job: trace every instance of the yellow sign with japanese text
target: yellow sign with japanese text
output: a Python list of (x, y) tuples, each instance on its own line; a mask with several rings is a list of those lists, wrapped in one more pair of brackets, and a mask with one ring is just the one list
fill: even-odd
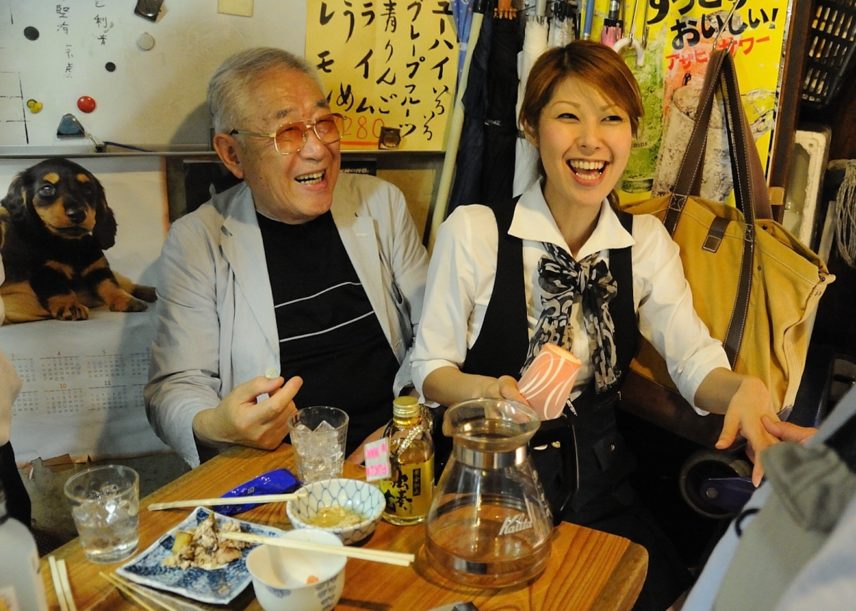
[(459, 47), (448, 1), (426, 0), (408, 3), (371, 0), (348, 1), (332, 0), (307, 0), (306, 59), (316, 66), (332, 108), (346, 116), (342, 149), (353, 150), (386, 148), (410, 151), (443, 151), (446, 125), (453, 104), (457, 74)]
[[(768, 165), (779, 102), (781, 67), (792, 0), (620, 0), (626, 13), (619, 15), (619, 31), (607, 29), (606, 44), (625, 37), (621, 51), (636, 77), (642, 91), (645, 112), (629, 163), (619, 186), (623, 200), (632, 201), (668, 191), (675, 178), (692, 126), (700, 88), (711, 52), (715, 48), (729, 48), (735, 61), (743, 102), (763, 165)], [(725, 201), (731, 188), (731, 173), (720, 115), (715, 109), (706, 156), (703, 196)], [(603, 40), (604, 25), (615, 27), (609, 16), (610, 0), (597, 0), (591, 39)]]

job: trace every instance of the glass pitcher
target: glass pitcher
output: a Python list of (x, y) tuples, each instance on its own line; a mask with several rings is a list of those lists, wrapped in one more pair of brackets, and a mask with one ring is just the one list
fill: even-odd
[(452, 453), (440, 479), (426, 522), (426, 549), (433, 565), (443, 574), (462, 584), (479, 587), (500, 587), (521, 583), (539, 575), (545, 567), (550, 553), (551, 513), (527, 449), (527, 443), (539, 426), (538, 417), (528, 406), (509, 400), (475, 399), (456, 404), (445, 412), (442, 433), (453, 438)]

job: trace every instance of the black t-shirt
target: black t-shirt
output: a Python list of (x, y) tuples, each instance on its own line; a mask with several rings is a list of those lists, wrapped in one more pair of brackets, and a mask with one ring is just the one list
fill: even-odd
[(289, 225), (257, 215), (263, 241), (273, 297), (280, 347), (282, 375), (287, 378), (299, 374), (305, 382), (295, 398), (297, 406), (327, 405), (341, 408), (349, 414), (347, 453), (352, 452), (365, 437), (390, 419), (393, 381), (399, 365), (345, 249), (329, 212), (314, 220), (300, 225)]

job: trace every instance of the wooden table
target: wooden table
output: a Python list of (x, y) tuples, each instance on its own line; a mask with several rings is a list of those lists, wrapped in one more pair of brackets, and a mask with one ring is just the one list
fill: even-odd
[[(412, 567), (399, 567), (348, 559), (344, 592), (337, 609), (355, 609), (379, 611), (417, 611), (455, 602), (471, 601), (481, 610), (538, 610), (629, 609), (637, 597), (647, 571), (647, 554), (644, 548), (620, 537), (567, 523), (555, 528), (550, 559), (544, 573), (529, 585), (493, 590), (474, 590), (445, 580), (427, 567), (420, 550), (424, 537), (423, 526), (398, 527), (382, 522), (365, 546), (417, 554), (417, 561)], [(143, 550), (190, 513), (190, 508), (152, 512), (145, 509), (152, 502), (217, 496), (257, 475), (276, 468), (293, 467), (294, 459), (292, 448), (286, 444), (271, 452), (236, 447), (229, 450), (147, 496), (141, 501), (139, 550)], [(55, 557), (66, 559), (71, 586), (79, 609), (128, 609), (135, 608), (114, 587), (97, 574), (102, 571), (113, 570), (121, 566), (95, 564), (87, 561), (76, 538), (52, 553)], [(236, 517), (285, 529), (289, 527), (282, 502), (260, 506)], [(228, 606), (232, 609), (260, 609), (250, 586)], [(59, 609), (45, 557), (40, 564), (50, 609)], [(361, 468), (347, 464), (345, 475), (360, 478)]]

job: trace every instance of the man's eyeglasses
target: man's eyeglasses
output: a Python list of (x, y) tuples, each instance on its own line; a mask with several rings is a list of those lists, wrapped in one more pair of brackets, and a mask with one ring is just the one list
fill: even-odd
[(344, 119), (342, 115), (337, 113), (332, 113), (310, 121), (299, 121), (286, 124), (273, 133), (264, 133), (234, 129), (230, 131), (228, 135), (242, 135), (267, 138), (273, 139), (275, 147), (280, 155), (287, 155), (297, 153), (302, 149), (306, 142), (308, 129), (312, 129), (319, 140), (325, 144), (332, 144), (340, 140), (343, 130)]

